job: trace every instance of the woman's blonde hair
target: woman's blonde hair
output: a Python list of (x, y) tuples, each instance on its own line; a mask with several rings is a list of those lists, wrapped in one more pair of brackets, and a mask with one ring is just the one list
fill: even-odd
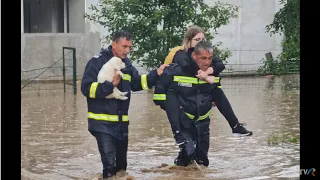
[(190, 25), (185, 33), (184, 38), (182, 44), (182, 46), (183, 50), (187, 51), (190, 47), (191, 46), (191, 42), (194, 36), (195, 36), (199, 33), (201, 33), (205, 34), (205, 31), (200, 27), (195, 25), (191, 25), (191, 27)]

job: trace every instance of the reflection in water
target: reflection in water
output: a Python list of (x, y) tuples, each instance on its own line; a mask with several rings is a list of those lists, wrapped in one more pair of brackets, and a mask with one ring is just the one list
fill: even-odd
[(274, 89), (275, 83), (276, 78), (274, 76), (270, 76), (272, 77), (269, 77), (267, 84), (267, 88), (266, 89), (270, 90)]
[[(207, 173), (207, 179), (275, 179), (279, 178), (298, 179), (300, 159), (299, 154), (299, 144), (282, 144), (274, 146), (268, 146), (267, 140), (271, 133), (275, 132), (283, 134), (299, 134), (299, 77), (289, 76), (285, 77), (266, 77), (252, 78), (249, 82), (248, 78), (224, 78), (222, 84), (226, 94), (229, 99), (236, 114), (241, 122), (247, 122), (247, 128), (254, 131), (254, 136), (243, 138), (232, 138), (231, 130), (227, 122), (215, 107), (211, 117), (212, 121), (210, 127), (211, 131), (209, 157), (210, 163), (209, 168), (211, 173)], [(87, 121), (86, 117), (87, 111), (86, 100), (80, 93), (76, 96), (69, 94), (58, 93), (53, 96), (41, 96), (29, 97), (23, 96), (22, 100), (21, 143), (21, 175), (22, 179), (88, 179), (101, 171), (102, 166), (100, 162), (100, 158), (95, 140), (87, 130)], [(128, 163), (128, 172), (138, 179), (167, 179), (170, 174), (158, 172), (142, 172), (141, 169), (156, 167), (163, 163), (172, 164), (178, 150), (174, 143), (171, 131), (165, 112), (152, 103), (152, 92), (141, 92), (133, 94), (129, 114), (130, 119)]]

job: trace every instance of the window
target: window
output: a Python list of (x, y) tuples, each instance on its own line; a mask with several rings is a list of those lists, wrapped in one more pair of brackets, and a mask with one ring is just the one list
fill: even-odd
[(24, 19), (23, 17), (24, 23), (24, 33), (64, 33), (64, 0), (23, 0), (23, 7), (24, 13), (23, 11)]

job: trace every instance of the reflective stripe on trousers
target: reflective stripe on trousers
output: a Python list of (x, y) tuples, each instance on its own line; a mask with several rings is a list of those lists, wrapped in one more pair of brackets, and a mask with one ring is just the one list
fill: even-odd
[(153, 96), (153, 100), (166, 100), (166, 94), (154, 94)]
[[(102, 114), (97, 114), (90, 112), (88, 112), (88, 118), (96, 120), (100, 120), (112, 122), (119, 122), (119, 117), (118, 115)], [(122, 120), (123, 122), (127, 122), (129, 121), (128, 116), (129, 115), (122, 115)]]
[[(207, 113), (201, 116), (200, 115), (198, 119), (195, 119), (198, 121), (199, 120), (203, 120), (209, 117), (211, 113), (212, 109), (210, 109)], [(194, 118), (195, 116), (186, 112), (184, 113), (192, 120), (194, 120)]]

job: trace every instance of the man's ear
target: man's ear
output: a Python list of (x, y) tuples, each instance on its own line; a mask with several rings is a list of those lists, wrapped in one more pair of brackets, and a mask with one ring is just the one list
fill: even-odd
[(196, 55), (195, 52), (191, 52), (193, 53), (191, 55), (194, 60), (196, 59)]
[(112, 47), (114, 47), (116, 46), (116, 42), (114, 41), (112, 41), (112, 45), (111, 43)]

